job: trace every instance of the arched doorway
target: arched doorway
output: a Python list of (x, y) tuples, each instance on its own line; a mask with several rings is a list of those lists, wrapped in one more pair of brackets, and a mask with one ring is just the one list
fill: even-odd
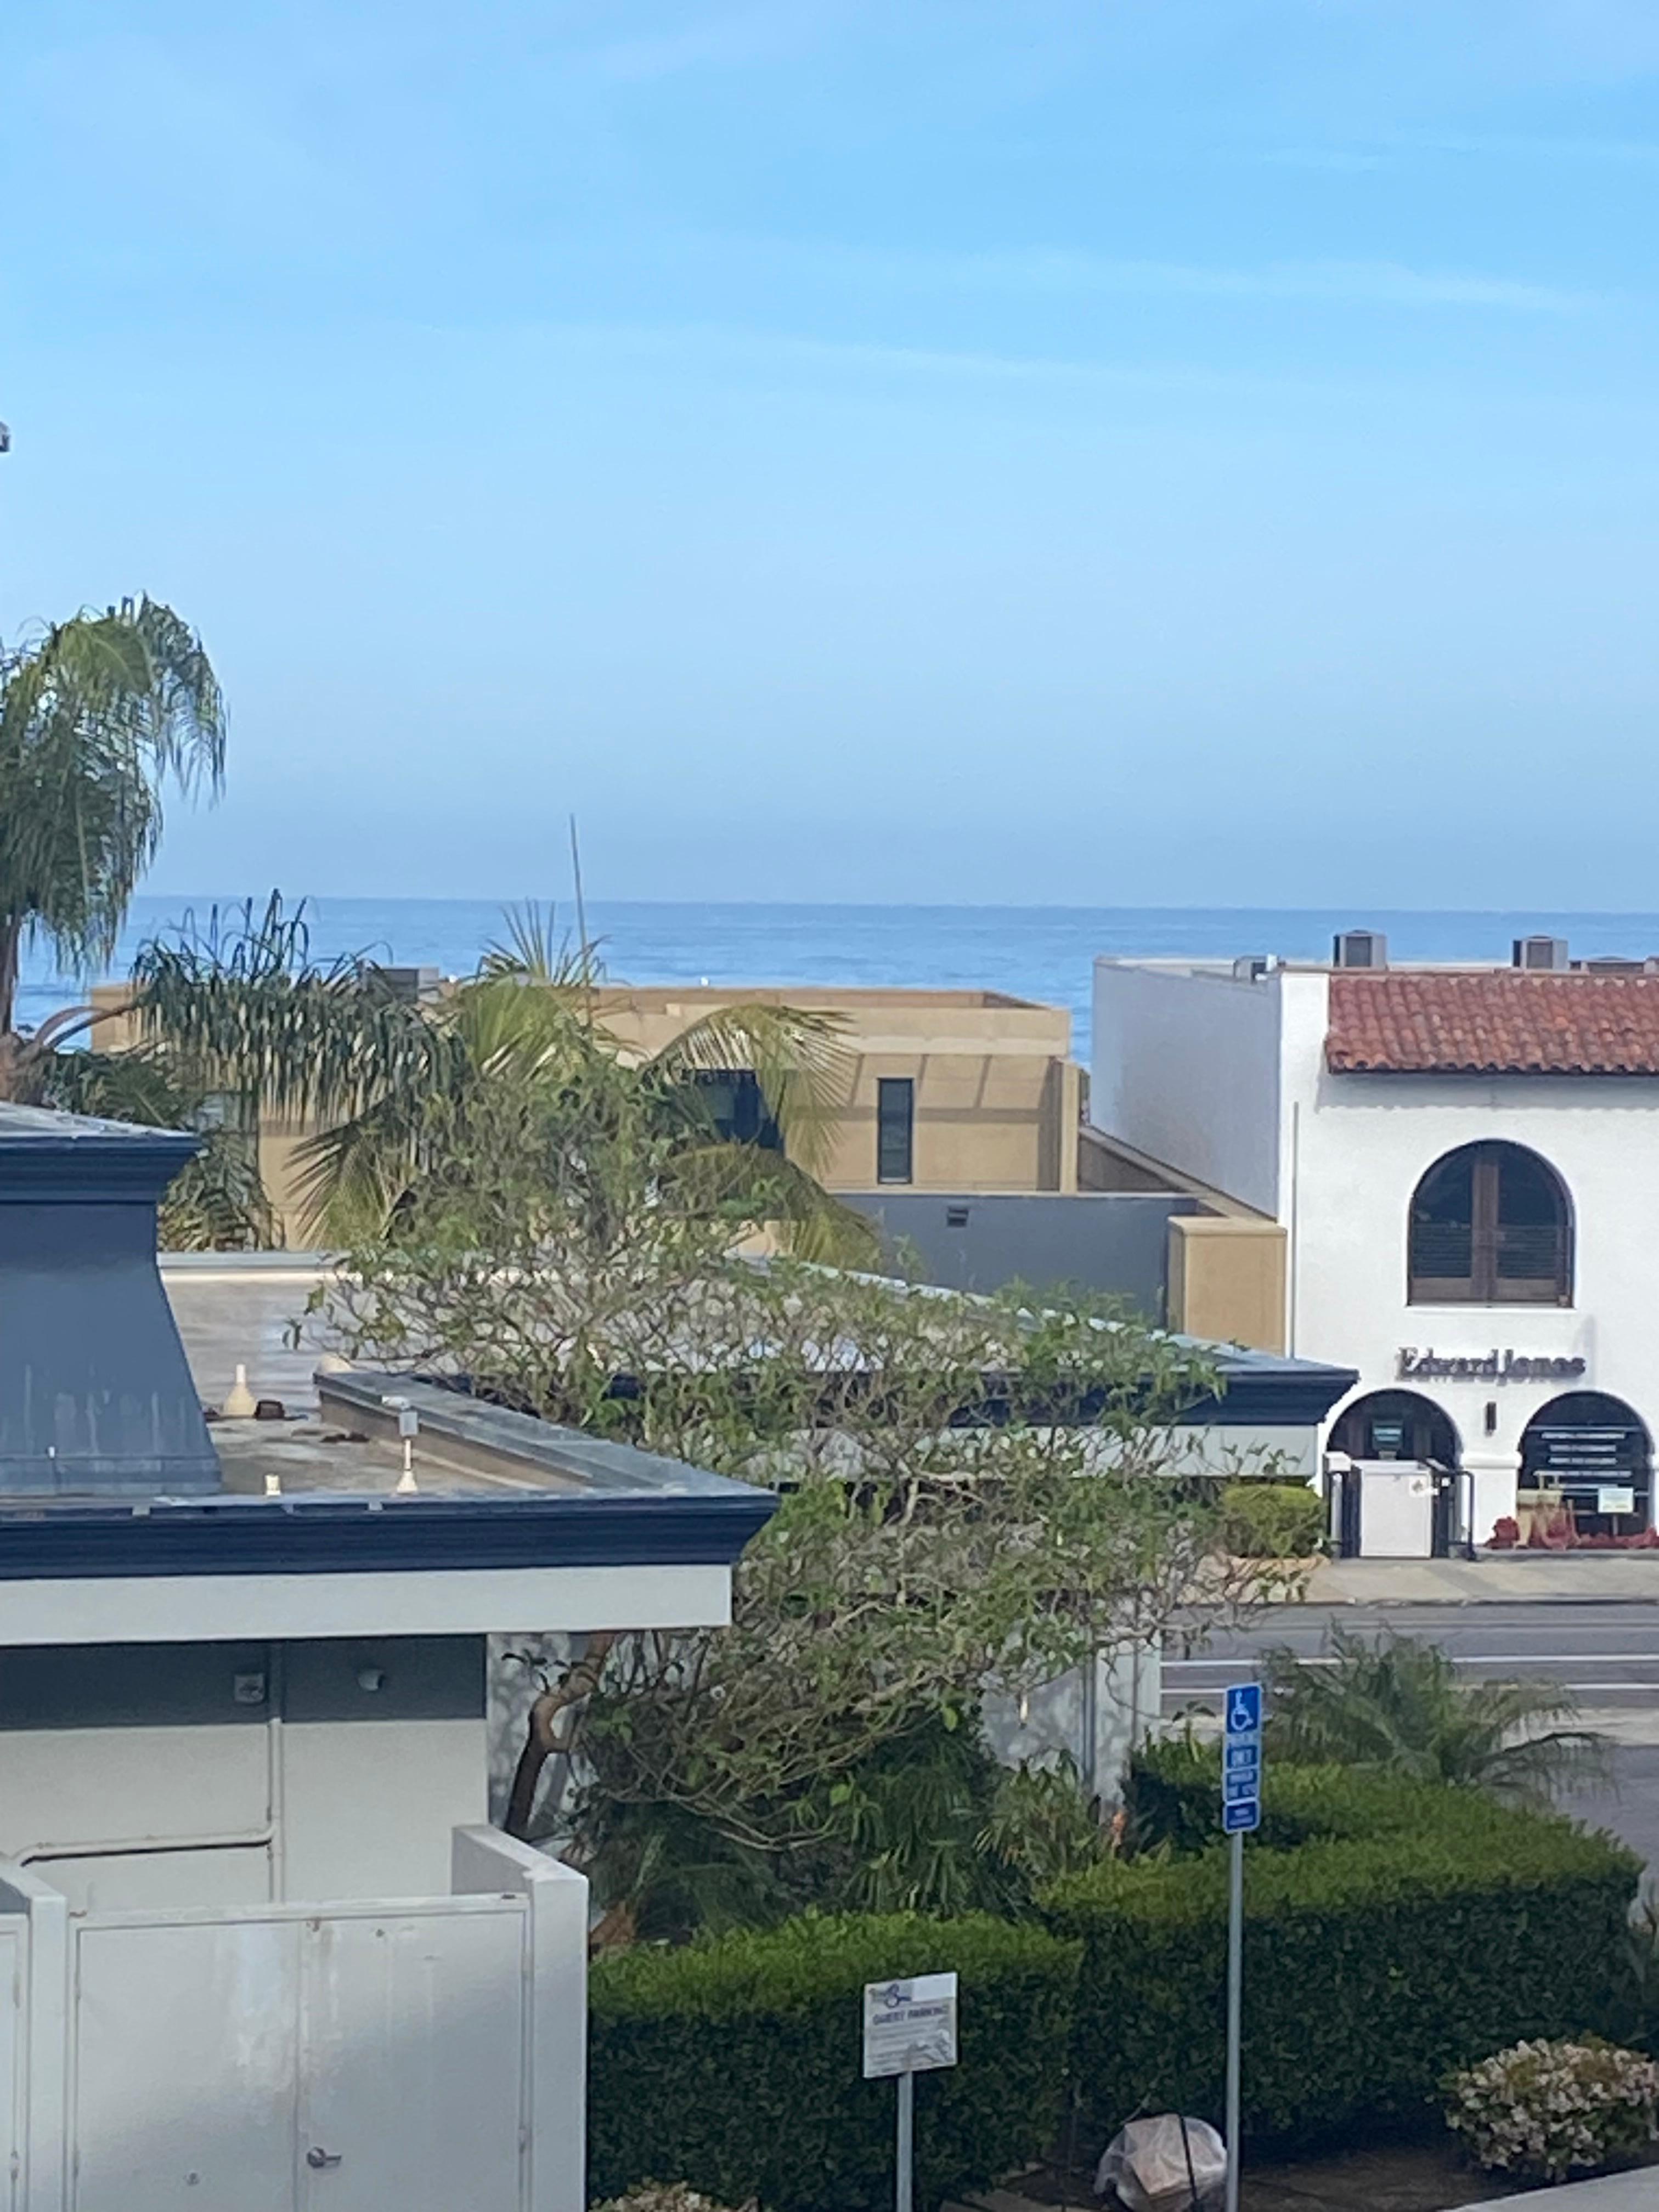
[(1652, 1442), (1645, 1424), (1626, 1401), (1604, 1393), (1575, 1390), (1552, 1400), (1534, 1414), (1522, 1435), (1518, 1499), (1522, 1523), (1539, 1516), (1571, 1540), (1589, 1536), (1615, 1536), (1638, 1534), (1653, 1522)]
[(1342, 1555), (1446, 1556), (1468, 1545), (1467, 1479), (1460, 1474), (1461, 1443), (1455, 1425), (1439, 1406), (1414, 1391), (1383, 1390), (1361, 1396), (1342, 1410), (1333, 1425), (1329, 1440), (1332, 1472), (1327, 1476), (1335, 1533)]
[(1432, 1401), (1415, 1392), (1384, 1389), (1355, 1400), (1339, 1416), (1331, 1431), (1330, 1448), (1361, 1461), (1415, 1460), (1451, 1470), (1459, 1465), (1461, 1444), (1456, 1429), (1448, 1415)]

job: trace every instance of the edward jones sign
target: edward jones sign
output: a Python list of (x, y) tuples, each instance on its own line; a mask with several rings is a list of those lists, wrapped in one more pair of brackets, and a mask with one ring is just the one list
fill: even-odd
[(1584, 1377), (1587, 1361), (1582, 1357), (1524, 1356), (1510, 1349), (1493, 1350), (1483, 1355), (1440, 1355), (1432, 1349), (1407, 1346), (1398, 1350), (1396, 1374), (1400, 1381), (1426, 1379), (1546, 1382), (1570, 1382)]

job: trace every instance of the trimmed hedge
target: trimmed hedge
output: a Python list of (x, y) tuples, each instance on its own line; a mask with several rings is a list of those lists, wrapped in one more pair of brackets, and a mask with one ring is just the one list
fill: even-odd
[(925, 2208), (996, 2179), (1046, 2148), (1058, 2119), (1080, 1948), (1038, 1927), (974, 1916), (945, 1923), (909, 1916), (803, 1917), (768, 1931), (738, 1932), (672, 1950), (647, 1946), (594, 1961), (590, 1984), (589, 2201), (614, 2197), (643, 2179), (682, 2180), (728, 2203), (758, 2197), (769, 2212), (881, 2212), (893, 2199), (894, 2085), (861, 2078), (862, 1989), (870, 1981), (954, 1968), (960, 1977), (958, 2066), (919, 2076), (915, 2094), (919, 2204)]
[[(1409, 1784), (1340, 1770), (1267, 1768), (1262, 1834), (1246, 1850), (1244, 2129), (1258, 2140), (1311, 2145), (1371, 2122), (1422, 2123), (1435, 2112), (1440, 2077), (1518, 2040), (1612, 2029), (1623, 1998), (1624, 1933), (1640, 1864), (1616, 1842), (1553, 1815), (1507, 1809), (1477, 1791)], [(1136, 1814), (1177, 1852), (1200, 1844), (1200, 1853), (1109, 1863), (1057, 1885), (1044, 1900), (1048, 1924), (1085, 1947), (1071, 2057), (1084, 2114), (1102, 2137), (1139, 2109), (1181, 2110), (1220, 2118), (1224, 2069), (1226, 1853), (1214, 1844), (1219, 1757), (1176, 1744), (1135, 1763)]]
[(1327, 1507), (1320, 1492), (1305, 1483), (1288, 1483), (1257, 1479), (1229, 1483), (1221, 1492), (1224, 1539), (1231, 1553), (1239, 1558), (1304, 1559), (1322, 1551), (1327, 1535)]

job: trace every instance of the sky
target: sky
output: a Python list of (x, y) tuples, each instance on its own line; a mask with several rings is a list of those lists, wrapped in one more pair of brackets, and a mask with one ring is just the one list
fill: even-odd
[(217, 809), (174, 808), (151, 887), (167, 893), (562, 896), (573, 811), (593, 896), (1111, 904), (1659, 908), (1659, 13), (1648, 0), (40, 0), (0, 12), (0, 635), (140, 589), (171, 601), (204, 635), (231, 702), (230, 774)]

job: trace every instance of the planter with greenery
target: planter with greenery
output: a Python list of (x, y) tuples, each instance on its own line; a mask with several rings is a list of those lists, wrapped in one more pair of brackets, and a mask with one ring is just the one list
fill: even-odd
[(1228, 1484), (1222, 1496), (1224, 1534), (1231, 1552), (1242, 1558), (1306, 1559), (1321, 1552), (1326, 1535), (1326, 1507), (1319, 1492), (1304, 1483), (1291, 1483), (1263, 1479)]

